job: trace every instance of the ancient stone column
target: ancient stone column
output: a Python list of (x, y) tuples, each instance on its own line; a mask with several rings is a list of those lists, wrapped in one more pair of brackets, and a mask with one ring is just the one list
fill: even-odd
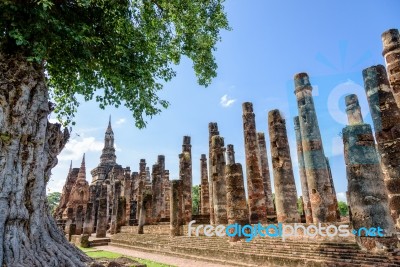
[(266, 199), (266, 203), (267, 215), (271, 215), (276, 214), (273, 203), (273, 198), (272, 191), (270, 174), (268, 161), (267, 154), (267, 150), (266, 145), (265, 136), (263, 132), (258, 132), (257, 135), (257, 139), (259, 150), (259, 164), (261, 168), (262, 179), (263, 179), (264, 192)]
[(192, 186), (192, 159), (191, 150), (190, 137), (184, 135), (182, 148), (182, 152), (179, 156), (180, 162), (180, 178), (183, 182), (184, 209), (183, 219), (185, 223), (190, 223), (192, 216), (192, 198), (191, 194)]
[(307, 223), (313, 223), (312, 212), (308, 186), (306, 172), (304, 164), (304, 159), (302, 143), (302, 139), (300, 127), (299, 117), (297, 116), (295, 117), (294, 118), (294, 129), (295, 129), (297, 149), (298, 161), (299, 174), (300, 178), (302, 193), (302, 197), (304, 205), (303, 205), (306, 222)]
[(201, 155), (200, 163), (201, 177), (201, 181), (200, 192), (201, 196), (200, 200), (201, 204), (201, 208), (200, 212), (203, 216), (210, 213), (209, 208), (210, 207), (209, 200), (209, 187), (208, 176), (207, 163), (207, 159), (205, 153)]
[(139, 217), (143, 202), (143, 196), (147, 179), (146, 163), (145, 159), (141, 159), (140, 161), (139, 168), (139, 179), (137, 193), (137, 218), (135, 219), (139, 220)]
[[(333, 185), (332, 187), (333, 194), (335, 206), (336, 208), (336, 218), (339, 223), (341, 220), (341, 216), (340, 214), (338, 202), (335, 187)], [(329, 161), (329, 159), (330, 158), (326, 157), (326, 162), (328, 170), (329, 175), (329, 179), (332, 186), (334, 183), (333, 180), (333, 178)]]
[(217, 123), (213, 122), (210, 122), (208, 127), (209, 129), (209, 165), (208, 163), (209, 169), (209, 191), (210, 199), (209, 197), (210, 209), (210, 224), (214, 225), (215, 223), (214, 208), (213, 195), (214, 197), (213, 188), (213, 183), (212, 178), (213, 180), (212, 171), (211, 153), (212, 149), (212, 137), (218, 135), (219, 135), (218, 127)]
[(384, 56), (385, 60), (392, 92), (398, 107), (400, 108), (400, 35), (398, 29), (392, 29), (385, 31), (382, 35), (383, 49), (382, 55)]
[(256, 127), (255, 120), (255, 115), (253, 111), (253, 105), (249, 102), (242, 103), (243, 113), (243, 120), (244, 138), (246, 161), (247, 187), (249, 203), (250, 221), (252, 223), (257, 223), (263, 220), (266, 220), (266, 212), (267, 208), (266, 203), (266, 197), (264, 191), (263, 178), (262, 176), (258, 158), (259, 153), (259, 149), (257, 141)]
[(111, 216), (111, 220), (110, 233), (113, 234), (117, 233), (117, 217), (119, 201), (119, 198), (121, 194), (121, 182), (118, 180), (116, 180), (113, 187), (113, 197), (112, 201), (113, 203)]
[[(67, 218), (65, 228), (65, 233), (68, 235), (71, 231), (71, 224), (75, 223), (74, 222), (73, 219), (74, 215), (74, 211), (73, 208), (67, 208)], [(74, 225), (74, 233), (71, 234), (73, 235), (75, 234), (75, 230), (76, 228)]]
[[(235, 163), (231, 157), (230, 163), (225, 166), (225, 174), (226, 188), (227, 214), (228, 224), (237, 224), (242, 226), (250, 224), (249, 217), (249, 213), (248, 206), (246, 200), (242, 167), (240, 163)], [(230, 237), (230, 241), (237, 241), (241, 238), (237, 235), (236, 236)], [(230, 151), (233, 152), (233, 145), (228, 145)]]
[(165, 213), (164, 211), (165, 217), (165, 218), (170, 219), (170, 193), (171, 189), (170, 187), (169, 170), (165, 170), (164, 173), (164, 207)]
[(181, 180), (172, 180), (171, 182), (170, 199), (170, 235), (173, 236), (179, 236), (183, 235), (183, 212), (182, 214), (183, 206), (183, 181)]
[[(361, 116), (355, 117), (348, 107), (349, 125), (343, 129), (344, 152), (348, 185), (348, 199), (351, 209), (352, 218), (351, 223), (354, 230), (357, 231), (361, 228), (381, 227), (384, 237), (367, 237), (365, 231), (360, 231), (360, 236), (356, 235), (356, 239), (360, 246), (369, 250), (374, 249), (378, 249), (382, 244), (391, 249), (397, 243), (397, 239), (394, 235), (394, 222), (390, 215), (386, 190), (378, 157), (375, 147), (371, 126), (363, 123)], [(346, 106), (351, 106), (351, 109), (359, 109), (354, 100), (354, 95), (346, 97)]]
[(273, 110), (268, 113), (268, 120), (272, 163), (273, 167), (275, 194), (275, 199), (277, 218), (278, 222), (285, 223), (295, 223), (300, 222), (300, 217), (297, 211), (297, 194), (293, 171), (289, 145), (287, 135), (286, 124), (285, 120), (280, 114), (279, 110)]
[(152, 182), (152, 217), (154, 222), (156, 222), (160, 221), (161, 217), (161, 211), (163, 203), (162, 198), (162, 183), (160, 166), (158, 164), (154, 164), (152, 167), (152, 177), (153, 175)]
[[(91, 211), (90, 219), (86, 221), (86, 218), (84, 223), (88, 223), (86, 227), (84, 226), (90, 233), (91, 234), (95, 232), (97, 224), (97, 214), (101, 189), (101, 186), (95, 183), (90, 185), (89, 190), (89, 202), (94, 204), (93, 205)], [(88, 212), (89, 208), (87, 208)]]
[(384, 66), (378, 65), (367, 68), (363, 70), (364, 86), (366, 91), (375, 132), (375, 136), (377, 143), (377, 147), (381, 161), (381, 165), (384, 175), (384, 180), (388, 194), (390, 211), (393, 219), (397, 220), (400, 215), (400, 109), (396, 104), (395, 99), (390, 89), (389, 83)]
[(303, 150), (304, 162), (306, 173), (313, 218), (313, 223), (326, 222), (336, 222), (336, 208), (334, 200), (333, 186), (330, 182), (329, 173), (327, 166), (322, 142), (312, 95), (312, 88), (307, 73), (300, 73), (295, 75), (294, 79), (295, 83), (295, 94), (297, 99)]
[(96, 231), (96, 237), (99, 238), (106, 237), (107, 227), (108, 229), (107, 214), (107, 199), (104, 197), (99, 199), (98, 216)]
[(81, 232), (85, 235), (86, 234), (91, 235), (93, 231), (93, 223), (92, 218), (93, 204), (92, 202), (88, 202), (86, 208), (85, 219), (84, 217), (83, 232)]
[(125, 225), (126, 217), (125, 219), (126, 213), (126, 198), (124, 197), (119, 197), (118, 200), (118, 204), (116, 222), (117, 220), (115, 232), (118, 233), (120, 232), (121, 228), (121, 226)]
[(160, 218), (164, 218), (166, 217), (165, 210), (165, 185), (164, 187), (165, 179), (165, 156), (163, 155), (158, 155), (157, 161), (158, 167), (159, 165), (160, 179), (160, 185), (161, 189), (160, 200)]
[(231, 165), (229, 164), (234, 164), (235, 162), (235, 157), (234, 146), (232, 144), (228, 144), (226, 150), (226, 157), (227, 163), (225, 164)]
[(213, 186), (213, 193), (214, 215), (214, 224), (227, 224), (226, 197), (225, 171), (225, 158), (224, 139), (218, 135), (212, 137), (211, 162), (212, 162), (211, 169), (212, 178)]
[(82, 234), (83, 222), (84, 217), (83, 219), (84, 214), (83, 205), (80, 205), (77, 207), (75, 220), (76, 226), (76, 235), (80, 235)]

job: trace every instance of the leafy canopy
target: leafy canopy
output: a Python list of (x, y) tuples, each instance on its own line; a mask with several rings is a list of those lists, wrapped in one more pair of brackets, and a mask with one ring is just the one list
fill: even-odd
[(86, 101), (95, 98), (101, 108), (110, 105), (117, 107), (123, 104), (132, 112), (138, 128), (145, 127), (144, 116), (153, 116), (169, 105), (167, 101), (159, 99), (157, 91), (162, 90), (162, 81), (168, 81), (176, 75), (171, 65), (178, 64), (183, 54), (191, 59), (200, 85), (207, 86), (216, 75), (216, 65), (213, 53), (220, 38), (220, 29), (230, 30), (223, 5), (224, 0), (1, 0), (0, 5), (0, 29), (0, 38), (1, 52), (12, 54), (20, 53), (26, 56), (28, 60), (42, 64), (47, 75), (50, 93), (56, 104), (56, 110), (59, 120), (64, 119), (66, 124), (70, 123), (79, 104), (76, 96), (82, 95)]

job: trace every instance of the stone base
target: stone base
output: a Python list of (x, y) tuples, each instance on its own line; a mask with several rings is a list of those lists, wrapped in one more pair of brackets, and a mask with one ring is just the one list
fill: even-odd
[(400, 252), (400, 242), (397, 236), (392, 236), (394, 237), (356, 237), (356, 240), (359, 245), (362, 249), (370, 251), (376, 253), (380, 253), (391, 252), (397, 250)]

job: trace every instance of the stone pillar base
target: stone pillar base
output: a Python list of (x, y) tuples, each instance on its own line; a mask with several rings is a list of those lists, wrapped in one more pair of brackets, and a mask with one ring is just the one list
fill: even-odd
[(393, 236), (391, 237), (356, 237), (356, 240), (359, 245), (363, 250), (367, 250), (374, 253), (380, 253), (391, 252), (394, 250), (399, 250), (400, 253), (400, 242), (397, 236)]

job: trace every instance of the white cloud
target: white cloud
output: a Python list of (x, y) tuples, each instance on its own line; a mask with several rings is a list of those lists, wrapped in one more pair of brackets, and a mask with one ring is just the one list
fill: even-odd
[(104, 145), (103, 142), (98, 141), (93, 137), (85, 137), (81, 136), (81, 137), (76, 138), (69, 141), (66, 145), (64, 149), (58, 158), (61, 160), (78, 160), (82, 158), (83, 153), (85, 153), (91, 151), (101, 151)]
[(347, 203), (346, 193), (344, 192), (341, 192), (337, 193), (337, 200), (339, 201), (343, 201)]
[(237, 100), (235, 99), (229, 99), (227, 94), (225, 94), (225, 95), (221, 97), (220, 103), (222, 106), (223, 107), (229, 107)]
[(120, 125), (125, 123), (126, 121), (126, 119), (125, 118), (121, 118), (116, 121), (116, 125)]

